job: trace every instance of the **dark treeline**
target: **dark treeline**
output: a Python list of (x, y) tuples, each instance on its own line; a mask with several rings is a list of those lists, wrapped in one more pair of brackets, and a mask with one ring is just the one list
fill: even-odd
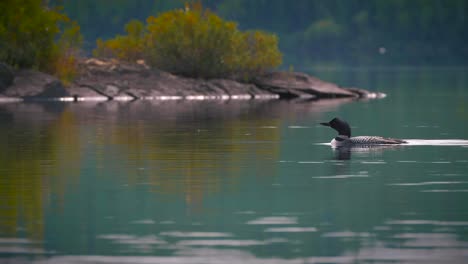
[[(468, 0), (296, 0), (292, 1), (280, 0), (203, 0), (203, 5), (209, 8), (225, 19), (236, 21), (241, 29), (262, 29), (278, 34), (280, 41), (280, 47), (284, 55), (284, 66), (295, 65), (303, 66), (310, 63), (333, 62), (339, 63), (419, 65), (423, 64), (442, 65), (459, 65), (468, 62), (468, 24)], [(77, 20), (87, 43), (86, 48), (91, 51), (97, 38), (107, 39), (123, 33), (124, 24), (133, 19), (145, 20), (149, 15), (154, 15), (175, 8), (183, 8), (186, 1), (172, 0), (120, 0), (106, 1), (84, 0), (70, 0), (64, 1), (54, 0), (52, 4), (63, 5), (65, 13), (71, 18)]]

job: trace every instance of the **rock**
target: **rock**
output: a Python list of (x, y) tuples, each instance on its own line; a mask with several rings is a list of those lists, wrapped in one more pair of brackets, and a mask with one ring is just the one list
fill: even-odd
[(108, 60), (101, 60), (94, 58), (90, 58), (81, 63), (82, 69), (86, 72), (93, 74), (113, 74), (117, 73), (121, 74), (132, 73), (140, 73), (149, 69), (149, 67), (142, 61), (138, 61), (134, 64), (130, 63), (120, 62), (114, 59)]
[(45, 85), (43, 90), (36, 94), (30, 95), (32, 96), (26, 96), (22, 98), (29, 99), (57, 99), (59, 98), (70, 97), (70, 95), (68, 91), (63, 87), (62, 83), (58, 81), (53, 82)]
[(17, 72), (12, 85), (5, 90), (3, 94), (9, 97), (17, 97), (30, 100), (41, 99), (54, 99), (64, 97), (69, 97), (70, 95), (58, 79), (48, 74), (47, 74), (32, 70), (21, 70)]
[(247, 83), (226, 79), (212, 79), (208, 80), (189, 78), (150, 68), (143, 60), (132, 63), (120, 62), (116, 60), (101, 60), (94, 58), (80, 61), (79, 66), (79, 77), (65, 89), (58, 79), (50, 75), (31, 70), (21, 70), (14, 74), (5, 64), (0, 64), (0, 85), (5, 89), (0, 95), (0, 101), (19, 100), (35, 100), (52, 99), (62, 97), (73, 97), (75, 101), (94, 101), (115, 100), (120, 101), (142, 99), (186, 99), (190, 100), (213, 99), (252, 99), (293, 98), (306, 101), (311, 99), (330, 98), (379, 98), (383, 95), (356, 88), (344, 89), (335, 84), (323, 81), (304, 73), (290, 72), (273, 72), (256, 78), (253, 82)]
[(71, 85), (73, 86), (67, 87), (67, 90), (74, 99), (76, 101), (106, 101), (110, 98), (104, 95), (103, 95), (88, 87), (83, 86), (81, 87), (75, 85)]
[(6, 89), (11, 85), (13, 84), (14, 77), (14, 73), (12, 69), (7, 65), (1, 62), (0, 63), (0, 93), (4, 91)]
[(353, 88), (344, 88), (358, 95), (358, 97), (362, 98), (371, 99), (378, 98), (382, 98), (386, 97), (386, 94), (384, 93), (376, 92), (372, 92), (367, 90), (351, 87)]
[(90, 74), (85, 74), (76, 80), (74, 82), (73, 87), (86, 87), (93, 90), (97, 93), (112, 99), (116, 97), (130, 96), (134, 98), (142, 99), (159, 96), (170, 96), (177, 95), (178, 90), (190, 90), (191, 85), (187, 82), (183, 81), (183, 78), (179, 78), (168, 73), (156, 71), (149, 71), (145, 70), (141, 72), (121, 72), (115, 71), (116, 67), (110, 67), (106, 68), (101, 68), (97, 69), (93, 68), (93, 72)]
[(309, 97), (327, 98), (344, 97), (355, 97), (357, 95), (332, 83), (326, 82), (306, 74), (297, 72), (274, 72), (272, 73), (266, 74), (257, 78), (253, 81), (256, 85), (271, 92), (279, 94), (282, 98)]
[(0, 94), (0, 103), (17, 102), (23, 101), (23, 99), (19, 97), (13, 97), (5, 96)]
[(202, 84), (208, 87), (213, 87), (212, 89), (220, 90), (224, 93), (231, 98), (241, 98), (245, 99), (250, 98), (277, 98), (277, 94), (258, 88), (256, 85), (247, 83), (241, 83), (236, 81), (224, 79), (213, 79), (203, 82)]
[(124, 99), (155, 99), (162, 98), (185, 99), (224, 99), (277, 98), (276, 94), (270, 92), (259, 88), (252, 84), (236, 82), (232, 80), (220, 79), (205, 80), (189, 78), (178, 76), (162, 71), (149, 69), (143, 62), (134, 65), (112, 61), (104, 61), (93, 59), (85, 61), (84, 68), (84, 73), (75, 81), (73, 86), (75, 93), (79, 87), (87, 87), (102, 95), (115, 100)]
[(364, 90), (342, 88), (335, 84), (323, 81), (304, 73), (292, 72), (274, 72), (258, 77), (251, 83), (242, 83), (237, 81), (224, 79), (215, 79), (207, 80), (188, 78), (149, 68), (143, 60), (133, 64), (110, 60), (88, 59), (82, 63), (82, 72), (81, 77), (75, 81), (75, 87), (86, 87), (110, 99), (126, 98), (135, 99), (147, 99), (170, 98), (200, 99), (267, 98), (298, 98), (302, 100), (343, 97), (358, 98), (365, 97), (369, 99), (371, 94)]

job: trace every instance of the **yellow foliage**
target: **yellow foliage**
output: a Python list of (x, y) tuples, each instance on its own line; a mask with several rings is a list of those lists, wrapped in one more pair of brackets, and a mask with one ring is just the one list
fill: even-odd
[(157, 17), (149, 17), (147, 21), (148, 23), (148, 47), (149, 63), (153, 66), (179, 74), (196, 77), (217, 77), (227, 75), (229, 68), (225, 63), (225, 56), (232, 54), (232, 40), (237, 33), (236, 24), (232, 22), (226, 22), (211, 12), (194, 9), (184, 10), (178, 10), (167, 12)]
[(140, 22), (133, 21), (126, 25), (126, 30), (128, 35), (116, 37), (107, 41), (97, 40), (97, 48), (93, 53), (97, 56), (112, 57), (130, 61), (138, 59), (144, 59), (151, 65), (162, 70), (191, 77), (210, 78), (228, 77), (239, 78), (250, 78), (265, 71), (272, 69), (281, 64), (281, 54), (278, 49), (278, 41), (276, 36), (268, 33), (259, 31), (243, 32), (238, 30), (236, 22), (225, 21), (211, 11), (202, 8), (200, 2), (190, 5), (186, 5), (184, 10), (175, 10), (163, 13), (156, 17), (152, 16), (148, 17), (146, 27)]
[(101, 39), (97, 39), (97, 48), (93, 51), (93, 55), (97, 57), (113, 57), (128, 61), (135, 61), (144, 58), (144, 43), (145, 29), (143, 23), (137, 20), (133, 20), (125, 25), (126, 36), (117, 36), (113, 39), (105, 41)]
[(233, 66), (233, 72), (239, 75), (240, 78), (249, 78), (272, 69), (281, 64), (282, 56), (278, 49), (278, 38), (274, 35), (259, 31), (249, 31), (247, 32), (238, 34), (237, 38), (234, 42), (235, 51), (229, 64)]
[(49, 72), (53, 73), (57, 77), (66, 85), (67, 85), (75, 78), (78, 73), (78, 60), (79, 54), (81, 50), (80, 48), (83, 42), (83, 38), (80, 32), (80, 27), (76, 22), (72, 22), (63, 32), (60, 38), (55, 45), (55, 55), (51, 61), (50, 66)]

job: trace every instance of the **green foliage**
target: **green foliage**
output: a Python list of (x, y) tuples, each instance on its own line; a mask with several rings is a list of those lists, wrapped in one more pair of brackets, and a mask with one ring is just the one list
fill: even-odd
[[(79, 27), (76, 23), (72, 23), (66, 16), (60, 13), (58, 8), (51, 9), (46, 6), (42, 0), (2, 0), (0, 3), (0, 9), (3, 13), (0, 17), (0, 60), (15, 67), (22, 68), (34, 68), (48, 72), (53, 74), (58, 73), (59, 77), (63, 77), (62, 74), (67, 71), (72, 71), (71, 67), (71, 62), (76, 60), (75, 56), (79, 47), (83, 40), (79, 31)], [(58, 42), (54, 41), (59, 37)], [(65, 74), (69, 77), (70, 73)]]
[(324, 19), (317, 21), (313, 23), (306, 29), (304, 33), (306, 38), (309, 39), (320, 39), (335, 38), (339, 38), (342, 32), (342, 26), (338, 25), (334, 20), (329, 18), (330, 19)]
[(54, 38), (59, 31), (58, 23), (67, 19), (55, 10), (46, 9), (40, 0), (4, 0), (0, 2), (0, 9), (2, 13), (0, 17), (0, 60), (17, 67), (36, 67), (41, 68), (46, 66), (53, 52), (54, 44)]
[(236, 23), (224, 20), (212, 12), (202, 8), (201, 4), (187, 5), (184, 10), (181, 9), (165, 12), (156, 17), (151, 16), (147, 18), (147, 24), (145, 30), (140, 22), (133, 21), (126, 25), (127, 35), (114, 38), (106, 41), (98, 40), (94, 55), (109, 57), (115, 57), (126, 60), (145, 59), (151, 66), (177, 74), (194, 77), (209, 78), (229, 77), (244, 78), (249, 78), (278, 66), (281, 62), (281, 55), (278, 49), (278, 42), (276, 36), (261, 31), (243, 32), (237, 29)]
[[(303, 64), (306, 60), (315, 61), (335, 61), (357, 63), (371, 62), (376, 63), (421, 64), (431, 63), (446, 64), (456, 63), (465, 64), (468, 60), (468, 28), (465, 21), (468, 16), (468, 0), (452, 0), (448, 1), (430, 0), (318, 0), (314, 1), (306, 0), (285, 1), (281, 0), (258, 1), (244, 0), (205, 0), (209, 3), (217, 2), (216, 9), (222, 17), (234, 18), (245, 27), (257, 27), (276, 32), (282, 40), (282, 51), (288, 56), (288, 63), (294, 62)], [(385, 47), (387, 51), (384, 55), (379, 53), (379, 47)]]

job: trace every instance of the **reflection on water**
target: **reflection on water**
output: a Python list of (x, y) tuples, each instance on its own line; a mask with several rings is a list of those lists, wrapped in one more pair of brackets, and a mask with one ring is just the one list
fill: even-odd
[[(378, 87), (390, 96), (380, 101), (358, 102), (346, 99), (309, 102), (285, 101), (88, 103), (70, 104), (0, 104), (0, 233), (0, 262), (13, 263), (350, 263), (382, 262), (464, 263), (468, 256), (468, 209), (465, 202), (468, 197), (468, 152), (463, 110), (454, 113), (452, 106), (468, 98), (461, 81), (451, 91), (435, 92), (424, 81), (425, 97), (407, 102), (402, 89), (395, 92)], [(365, 120), (356, 124), (377, 124), (371, 127), (353, 127), (357, 134), (387, 135), (402, 138), (419, 138), (404, 146), (336, 149), (320, 143), (329, 141), (329, 132), (318, 128), (317, 121), (340, 115), (350, 120)], [(417, 78), (409, 86), (420, 90)], [(427, 115), (426, 104), (431, 104), (432, 117)], [(407, 114), (394, 113), (403, 106)], [(451, 103), (440, 102), (439, 97), (443, 97)], [(381, 121), (378, 116), (392, 116)], [(388, 82), (399, 88), (398, 82)]]
[[(365, 146), (351, 146), (347, 147), (347, 146), (337, 148), (333, 148), (333, 151), (337, 160), (347, 160), (351, 159), (351, 154), (356, 155), (367, 156), (371, 154), (374, 155), (379, 154), (379, 155), (383, 154), (384, 151), (391, 151), (392, 149), (396, 149), (402, 147), (404, 147), (404, 145), (367, 145)], [(380, 161), (373, 161), (373, 163), (378, 162)]]

